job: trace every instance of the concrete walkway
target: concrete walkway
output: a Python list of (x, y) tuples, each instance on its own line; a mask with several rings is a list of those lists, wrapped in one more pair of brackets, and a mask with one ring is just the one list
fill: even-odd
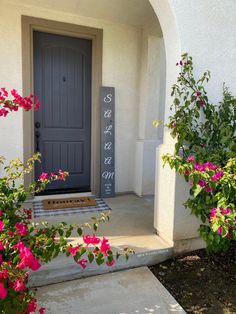
[(142, 267), (133, 269), (76, 280), (42, 287), (38, 289), (37, 296), (40, 305), (45, 307), (47, 313), (54, 314), (62, 313), (65, 314), (149, 314), (186, 313), (183, 309), (155, 277), (147, 267)]
[[(155, 250), (159, 248), (169, 248), (170, 246), (162, 241), (154, 232), (153, 222), (154, 216), (154, 198), (151, 196), (139, 197), (133, 194), (128, 194), (126, 195), (120, 195), (109, 199), (105, 199), (106, 202), (112, 210), (109, 222), (100, 225), (98, 230), (97, 235), (107, 237), (112, 245), (112, 246), (121, 248), (126, 247), (133, 248), (137, 252), (145, 252), (151, 250)], [(95, 212), (93, 213), (85, 213), (69, 215), (64, 215), (41, 218), (35, 218), (34, 222), (48, 221), (51, 225), (62, 221), (73, 224), (74, 223), (82, 224), (86, 222), (90, 222), (92, 216), (99, 216), (99, 212)], [(75, 234), (72, 234), (70, 241), (76, 243), (78, 239)]]
[[(136, 254), (130, 256), (128, 263), (124, 258), (120, 258), (112, 268), (105, 265), (97, 266), (96, 263), (89, 264), (84, 270), (76, 264), (72, 258), (67, 258), (64, 256), (60, 256), (51, 262), (41, 267), (37, 272), (33, 272), (30, 278), (29, 286), (41, 286), (71, 280), (96, 275), (107, 272), (136, 267), (157, 264), (169, 258), (173, 255), (173, 250), (172, 246), (166, 243), (154, 233), (153, 222), (153, 197), (138, 197), (132, 194), (128, 195), (122, 195), (105, 200), (112, 209), (111, 220), (99, 227), (98, 235), (105, 236), (109, 239), (114, 252), (122, 251), (125, 246), (134, 249)], [(91, 216), (98, 214), (86, 213), (87, 214), (57, 216), (47, 217), (49, 223), (54, 224), (60, 221), (65, 221), (69, 223), (83, 223), (90, 220)], [(78, 239), (73, 233), (70, 239), (71, 243), (76, 244)], [(35, 223), (46, 219), (35, 219)]]

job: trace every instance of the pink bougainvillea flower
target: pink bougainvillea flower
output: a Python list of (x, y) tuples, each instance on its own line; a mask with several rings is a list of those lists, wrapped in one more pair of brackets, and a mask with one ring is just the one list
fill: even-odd
[(48, 179), (48, 174), (44, 172), (42, 172), (39, 178), (39, 180), (43, 181)]
[(80, 246), (76, 246), (74, 247), (70, 247), (66, 250), (71, 253), (72, 256), (75, 256), (77, 252), (80, 248)]
[(214, 190), (212, 188), (208, 187), (204, 190), (208, 193), (210, 193)]
[(78, 264), (83, 268), (86, 268), (86, 264), (88, 263), (88, 260), (82, 259), (80, 260), (78, 260), (77, 263)]
[(39, 313), (41, 314), (44, 314), (46, 309), (42, 307), (39, 309)]
[(13, 245), (13, 249), (18, 249), (20, 251), (25, 247), (22, 241), (19, 241), (17, 244)]
[(4, 250), (4, 247), (1, 241), (0, 242), (0, 251)]
[(0, 212), (0, 218), (3, 214), (2, 210), (1, 209)]
[(185, 170), (184, 173), (185, 176), (189, 176), (190, 175), (190, 171), (189, 170)]
[(8, 93), (5, 87), (2, 87), (1, 90), (4, 96), (7, 97), (8, 97)]
[(19, 292), (25, 290), (25, 283), (21, 281), (17, 278), (15, 282), (14, 283), (13, 288), (14, 290)]
[(95, 235), (89, 236), (91, 235), (87, 235), (85, 236), (84, 234), (83, 239), (84, 243), (88, 246), (88, 245), (92, 244), (90, 245), (95, 245), (99, 244), (101, 240), (97, 237)]
[(37, 96), (33, 96), (32, 94), (32, 97), (34, 97), (34, 102), (35, 102), (34, 106), (34, 110), (38, 110), (40, 107), (40, 103)]
[(194, 169), (198, 171), (203, 172), (205, 171), (205, 166), (201, 164), (196, 163), (195, 165), (194, 163)]
[(207, 168), (211, 169), (211, 168), (213, 164), (211, 162), (208, 162), (204, 163), (205, 168)]
[(214, 166), (212, 162), (206, 162), (205, 164), (204, 162), (204, 167), (209, 169), (210, 170), (214, 170), (215, 171), (218, 167), (219, 169), (219, 167), (215, 165)]
[(3, 268), (0, 272), (0, 279), (7, 279), (8, 277), (8, 270), (5, 268)]
[(210, 212), (210, 220), (211, 220), (216, 217), (217, 212), (217, 208), (212, 208)]
[(18, 234), (22, 236), (26, 236), (28, 234), (28, 230), (26, 226), (22, 223), (17, 222), (15, 226)]
[(1, 108), (3, 109), (0, 109), (0, 116), (6, 117), (8, 113), (8, 112), (5, 108)]
[(215, 175), (214, 174), (211, 178), (211, 181), (216, 181), (220, 179), (224, 174), (224, 172), (222, 171), (218, 171), (220, 172), (216, 172)]
[(198, 181), (198, 185), (201, 187), (205, 187), (207, 184), (205, 180), (201, 179)]
[(231, 209), (229, 208), (223, 209), (225, 208), (220, 208), (221, 213), (222, 215), (226, 215), (231, 213)]
[(5, 287), (3, 282), (0, 282), (0, 299), (5, 299), (7, 296), (8, 292), (6, 288)]
[(0, 231), (2, 231), (3, 230), (5, 225), (4, 225), (3, 221), (0, 221)]
[(115, 260), (110, 261), (112, 262), (108, 262), (107, 260), (106, 265), (109, 266), (113, 266), (115, 264)]
[(195, 160), (195, 156), (191, 155), (189, 157), (188, 155), (187, 162), (194, 162)]
[(172, 122), (170, 125), (171, 128), (176, 128), (177, 125), (176, 122)]
[(217, 229), (217, 233), (220, 235), (222, 235), (222, 232), (223, 230), (221, 226)]
[(34, 256), (29, 248), (25, 247), (23, 244), (19, 244), (18, 242), (17, 248), (18, 248), (20, 252), (20, 256), (19, 254), (21, 260), (20, 261), (17, 265), (20, 269), (24, 269), (24, 268), (28, 267), (34, 271), (38, 270), (41, 266), (39, 262)]
[(61, 180), (65, 180), (66, 173), (64, 172), (60, 169), (58, 172), (58, 179)]
[(32, 220), (32, 210), (30, 209), (23, 209), (24, 213), (28, 216), (26, 218), (30, 220), (31, 218)]
[(108, 253), (106, 252), (110, 250), (110, 244), (108, 242), (109, 240), (104, 237), (103, 238), (101, 241), (100, 251), (106, 255)]
[(37, 304), (35, 299), (32, 299), (29, 303), (27, 309), (27, 313), (35, 312), (37, 307)]
[(9, 232), (8, 230), (8, 236), (11, 237), (14, 235), (14, 232), (10, 230)]

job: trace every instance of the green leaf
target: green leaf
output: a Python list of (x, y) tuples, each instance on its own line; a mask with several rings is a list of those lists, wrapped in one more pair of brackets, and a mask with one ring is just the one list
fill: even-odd
[(80, 228), (77, 228), (77, 232), (79, 236), (82, 236), (83, 232), (82, 228), (78, 227)]
[(93, 224), (93, 228), (96, 232), (98, 228), (98, 223), (95, 223)]
[(88, 257), (89, 262), (92, 263), (94, 259), (94, 255), (90, 250), (87, 255)]
[(200, 192), (202, 191), (202, 187), (198, 185), (196, 185), (193, 189), (194, 193), (194, 197), (197, 197)]

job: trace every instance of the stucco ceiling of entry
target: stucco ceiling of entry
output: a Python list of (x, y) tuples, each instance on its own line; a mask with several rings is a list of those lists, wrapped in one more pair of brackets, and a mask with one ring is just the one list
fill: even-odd
[(11, 0), (11, 1), (22, 5), (35, 6), (39, 6), (44, 8), (57, 10), (90, 17), (108, 20), (119, 23), (124, 24), (128, 24), (136, 26), (142, 26), (154, 21), (157, 20), (156, 16), (152, 8), (149, 3), (149, 0), (20, 0)]

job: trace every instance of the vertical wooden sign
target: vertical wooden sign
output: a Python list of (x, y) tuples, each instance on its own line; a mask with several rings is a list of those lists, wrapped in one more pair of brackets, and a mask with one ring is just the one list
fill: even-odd
[(112, 87), (101, 87), (101, 197), (103, 198), (114, 197), (115, 195), (115, 136), (114, 112), (115, 106), (115, 89)]

